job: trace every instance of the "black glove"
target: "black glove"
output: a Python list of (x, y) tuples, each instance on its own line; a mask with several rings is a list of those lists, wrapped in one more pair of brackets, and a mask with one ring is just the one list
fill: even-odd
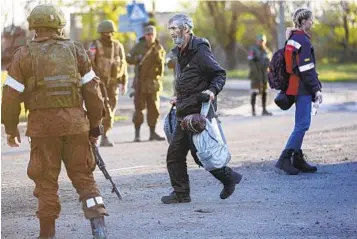
[(101, 134), (102, 136), (104, 132), (104, 128), (103, 125), (99, 125), (98, 127), (90, 129), (89, 134), (89, 136), (96, 138), (98, 138)]
[(206, 94), (202, 92), (198, 95), (199, 101), (204, 102), (208, 102), (210, 99), (210, 95)]

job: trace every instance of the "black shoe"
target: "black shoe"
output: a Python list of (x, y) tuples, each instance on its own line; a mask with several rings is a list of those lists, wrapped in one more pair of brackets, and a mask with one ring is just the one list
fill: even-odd
[(103, 135), (101, 138), (100, 148), (101, 147), (113, 147), (114, 145), (114, 143), (113, 143), (109, 140), (107, 136)]
[(150, 127), (150, 135), (149, 140), (151, 141), (155, 140), (160, 141), (164, 141), (165, 139), (166, 138), (162, 137), (155, 132), (155, 127)]
[(90, 219), (91, 226), (92, 230), (93, 239), (107, 239), (107, 230), (105, 224), (104, 217), (96, 217), (98, 218), (94, 218)]
[(299, 174), (299, 170), (294, 167), (293, 166), (291, 162), (293, 151), (292, 149), (285, 149), (282, 153), (279, 159), (275, 165), (275, 167), (280, 169), (282, 170), (289, 175), (295, 175)]
[(230, 183), (225, 185), (220, 194), (220, 198), (222, 199), (226, 199), (227, 198), (233, 194), (235, 190), (236, 184), (239, 184), (242, 178), (242, 175), (236, 172), (232, 171), (231, 175), (231, 179)]
[(172, 192), (167, 196), (163, 196), (161, 199), (162, 203), (167, 204), (183, 203), (187, 203), (191, 202), (191, 199), (189, 194), (184, 193), (180, 193)]
[(263, 110), (262, 115), (265, 116), (272, 116), (273, 114), (272, 113), (267, 111), (268, 110)]
[(165, 139), (165, 138), (159, 135), (155, 132), (152, 134), (150, 134), (149, 140), (152, 141), (154, 140), (159, 141), (164, 141)]
[(313, 173), (317, 171), (317, 168), (318, 167), (309, 165), (306, 161), (306, 156), (307, 155), (303, 154), (302, 150), (299, 150), (299, 152), (294, 152), (293, 157), (293, 166), (297, 169), (303, 172), (308, 173)]
[(232, 170), (231, 168), (227, 167), (223, 167), (223, 168), (210, 171), (211, 174), (217, 179), (222, 182), (222, 183), (224, 187), (220, 193), (220, 197), (221, 199), (225, 199), (229, 197), (233, 194), (235, 190), (236, 184), (239, 184), (242, 178), (242, 175)]

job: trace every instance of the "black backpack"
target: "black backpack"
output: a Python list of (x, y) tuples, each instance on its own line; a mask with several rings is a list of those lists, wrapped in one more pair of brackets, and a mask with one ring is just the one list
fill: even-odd
[(289, 75), (291, 75), (286, 72), (286, 66), (285, 62), (284, 53), (285, 47), (283, 48), (278, 50), (274, 53), (272, 58), (269, 64), (268, 81), (270, 88), (278, 90), (286, 91), (288, 87), (289, 77)]

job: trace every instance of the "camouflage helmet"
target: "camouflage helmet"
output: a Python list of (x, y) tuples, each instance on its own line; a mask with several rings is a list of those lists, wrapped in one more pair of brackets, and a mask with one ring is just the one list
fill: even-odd
[(261, 33), (259, 34), (257, 34), (256, 39), (256, 40), (265, 41), (266, 43), (267, 40), (266, 35)]
[(97, 32), (100, 33), (106, 33), (115, 32), (117, 31), (115, 23), (111, 20), (105, 20), (100, 23), (99, 24), (97, 28)]
[(66, 24), (66, 22), (64, 14), (60, 8), (51, 4), (42, 4), (37, 6), (31, 11), (31, 12), (28, 18), (27, 18), (29, 25), (29, 30), (32, 30), (36, 28), (48, 28), (59, 29), (63, 28)]

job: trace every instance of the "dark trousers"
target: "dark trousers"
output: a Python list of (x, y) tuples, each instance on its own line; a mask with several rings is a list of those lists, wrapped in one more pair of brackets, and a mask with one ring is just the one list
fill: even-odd
[[(262, 99), (262, 107), (264, 111), (266, 109), (267, 93), (266, 91), (262, 91), (261, 95)], [(256, 102), (256, 98), (258, 94), (257, 92), (252, 92), (251, 95), (251, 104), (253, 109), (255, 109)]]
[(192, 142), (192, 136), (189, 132), (182, 130), (180, 126), (180, 122), (178, 122), (173, 138), (169, 146), (167, 154), (167, 166), (171, 182), (173, 188), (176, 193), (182, 193), (189, 194), (190, 192), (189, 181), (189, 177), (187, 173), (187, 157), (188, 151), (191, 151), (191, 155), (192, 155), (196, 163), (200, 165), (200, 163), (196, 155), (196, 150)]

